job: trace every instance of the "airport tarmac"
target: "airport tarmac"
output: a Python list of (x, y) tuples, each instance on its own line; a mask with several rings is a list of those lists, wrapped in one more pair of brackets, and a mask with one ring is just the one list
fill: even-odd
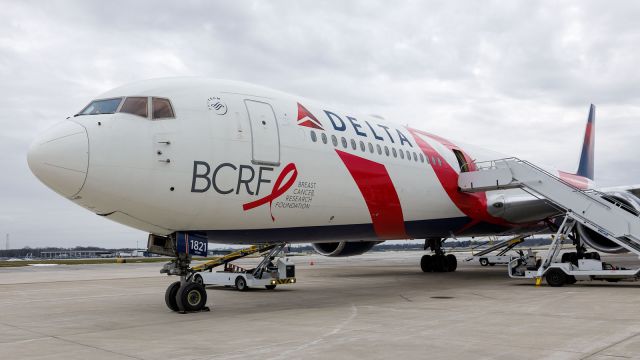
[[(242, 292), (228, 288), (208, 287), (210, 312), (183, 314), (171, 312), (164, 304), (164, 290), (175, 278), (158, 274), (162, 263), (88, 265), (12, 268), (0, 268), (0, 358), (5, 359), (275, 359), (596, 359), (640, 359), (640, 283), (624, 282), (613, 284), (602, 282), (581, 283), (561, 288), (535, 287), (532, 281), (509, 279), (504, 266), (486, 267), (462, 262), (460, 254), (458, 271), (451, 273), (421, 273), (418, 263), (422, 252), (386, 252), (347, 258), (329, 258), (318, 256), (295, 257), (298, 283), (279, 287), (273, 291), (258, 289)], [(257, 263), (257, 259), (242, 259), (241, 264)]]

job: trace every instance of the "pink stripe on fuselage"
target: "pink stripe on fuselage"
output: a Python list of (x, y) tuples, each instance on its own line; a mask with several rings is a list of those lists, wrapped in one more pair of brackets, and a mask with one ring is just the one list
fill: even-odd
[(383, 239), (397, 239), (408, 238), (405, 228), (403, 214), (399, 198), (386, 168), (384, 165), (337, 149), (336, 152), (344, 163), (359, 189), (369, 210), (374, 230), (378, 238)]
[(448, 140), (441, 137), (411, 128), (407, 128), (424, 154), (430, 159), (436, 158), (440, 158), (442, 162), (442, 166), (431, 164), (436, 175), (443, 188), (451, 200), (459, 210), (472, 219), (472, 222), (457, 231), (459, 232), (463, 231), (474, 225), (483, 222), (500, 225), (509, 226), (509, 224), (502, 219), (491, 216), (487, 210), (487, 201), (485, 192), (475, 193), (464, 193), (458, 190), (458, 179), (459, 175), (442, 157), (435, 149), (418, 135), (424, 135), (440, 143), (444, 146), (451, 150), (457, 150), (462, 153), (468, 166), (470, 171), (478, 170), (469, 155), (463, 150)]

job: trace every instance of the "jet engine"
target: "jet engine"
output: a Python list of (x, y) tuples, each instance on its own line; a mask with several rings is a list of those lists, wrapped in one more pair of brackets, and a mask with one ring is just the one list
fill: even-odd
[(316, 252), (322, 255), (332, 257), (345, 257), (357, 255), (360, 255), (370, 250), (375, 245), (381, 243), (377, 241), (364, 241), (348, 242), (344, 241), (342, 242), (320, 243), (313, 243), (312, 246)]
[[(579, 224), (577, 226), (577, 232), (581, 240), (592, 248), (598, 251), (608, 253), (619, 253), (626, 252), (627, 250), (595, 231), (583, 225)], [(608, 192), (606, 197), (604, 199), (612, 203), (618, 202), (625, 205), (624, 209), (635, 214), (640, 214), (640, 199), (629, 193), (625, 192)]]

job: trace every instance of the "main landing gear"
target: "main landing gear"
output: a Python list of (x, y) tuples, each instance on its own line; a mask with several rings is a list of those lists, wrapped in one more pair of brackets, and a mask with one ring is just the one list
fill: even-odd
[(427, 238), (425, 241), (425, 250), (430, 248), (434, 255), (426, 255), (422, 256), (420, 264), (423, 272), (454, 272), (457, 268), (457, 258), (452, 254), (447, 254), (445, 255), (442, 249), (442, 244), (447, 239), (437, 238)]

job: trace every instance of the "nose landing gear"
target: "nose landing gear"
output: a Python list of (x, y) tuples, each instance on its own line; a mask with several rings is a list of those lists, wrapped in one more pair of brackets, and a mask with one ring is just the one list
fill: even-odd
[(454, 272), (457, 268), (457, 258), (452, 254), (445, 254), (442, 248), (442, 243), (447, 239), (437, 238), (427, 238), (425, 241), (425, 250), (430, 248), (434, 255), (426, 255), (422, 256), (420, 264), (423, 272)]
[(161, 272), (167, 274), (180, 276), (180, 281), (173, 282), (166, 290), (165, 295), (165, 302), (168, 308), (174, 311), (184, 313), (189, 312), (210, 311), (206, 305), (207, 297), (206, 289), (202, 283), (199, 283), (189, 268), (191, 260), (191, 256), (186, 254), (179, 254), (173, 261), (165, 265)]
[(159, 273), (181, 277), (180, 281), (172, 282), (165, 291), (165, 302), (168, 308), (174, 311), (184, 313), (188, 312), (209, 311), (209, 309), (206, 305), (207, 297), (206, 289), (195, 274), (195, 270), (190, 267), (192, 259), (192, 255), (201, 256), (207, 256), (207, 251), (208, 243), (205, 235), (196, 233), (175, 232), (168, 236), (149, 235), (147, 247), (148, 252), (160, 255), (173, 257), (173, 260), (165, 264)]
[[(287, 265), (283, 270), (282, 279), (271, 278), (274, 269), (269, 266), (274, 266), (271, 262), (278, 253), (284, 249), (285, 243), (258, 244), (232, 252), (223, 256), (216, 257), (191, 267), (192, 255), (201, 256), (207, 256), (207, 244), (206, 234), (177, 232), (165, 237), (149, 234), (148, 252), (175, 258), (163, 266), (159, 273), (181, 277), (179, 281), (173, 282), (167, 289), (165, 293), (165, 303), (169, 309), (182, 313), (204, 311), (210, 311), (206, 306), (207, 296), (204, 278), (199, 272), (206, 271), (252, 254), (259, 253), (263, 256), (262, 262), (250, 273), (244, 272), (244, 276), (237, 276), (243, 284), (239, 284), (236, 280), (236, 287), (240, 290), (244, 290), (249, 287), (245, 276), (249, 276), (256, 281), (266, 282), (266, 289), (274, 289), (278, 279), (286, 282), (277, 283), (295, 283), (294, 269), (293, 265)], [(276, 267), (275, 272), (280, 271)]]
[(201, 283), (186, 281), (183, 285), (181, 281), (177, 281), (168, 286), (165, 295), (165, 303), (170, 310), (183, 313), (189, 312), (208, 311), (210, 309), (206, 306), (207, 296), (205, 288)]

